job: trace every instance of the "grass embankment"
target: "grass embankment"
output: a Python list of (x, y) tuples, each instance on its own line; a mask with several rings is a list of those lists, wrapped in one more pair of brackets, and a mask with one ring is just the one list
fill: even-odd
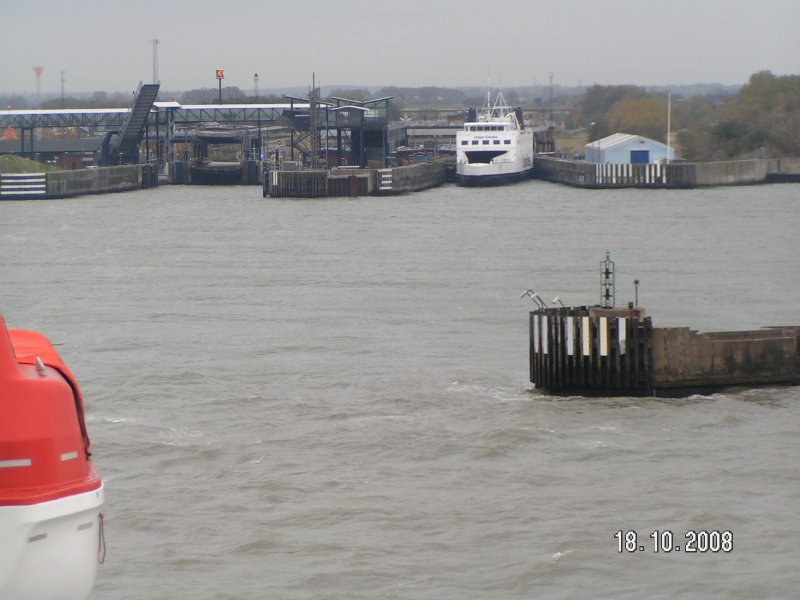
[(14, 155), (0, 155), (0, 172), (5, 173), (32, 173), (49, 172), (57, 170), (53, 166)]
[(585, 146), (588, 142), (588, 133), (586, 129), (578, 129), (574, 130), (557, 130), (555, 135), (556, 151), (565, 151), (569, 154), (570, 158), (576, 154), (580, 155), (584, 154)]

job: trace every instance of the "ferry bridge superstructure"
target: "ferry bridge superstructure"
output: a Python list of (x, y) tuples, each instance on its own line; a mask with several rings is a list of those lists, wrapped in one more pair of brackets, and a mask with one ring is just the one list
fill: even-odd
[[(196, 139), (201, 148), (215, 135), (208, 136), (210, 131), (218, 134), (225, 130), (232, 138), (240, 134), (244, 152), (257, 160), (264, 157), (263, 135), (270, 133), (286, 137), (287, 159), (294, 160), (296, 152), (309, 156), (312, 149), (320, 150), (319, 137), (324, 136), (326, 148), (329, 140), (336, 149), (337, 164), (345, 164), (349, 152), (351, 164), (362, 164), (388, 156), (388, 98), (365, 101), (356, 101), (338, 98), (329, 103), (317, 100), (312, 104), (302, 99), (288, 97), (286, 103), (185, 105), (175, 101), (154, 101), (157, 86), (153, 83), (152, 98), (141, 100), (148, 85), (141, 86), (133, 108), (20, 110), (0, 110), (0, 134), (10, 131), (14, 134), (0, 141), (0, 153), (21, 154), (87, 152), (87, 137), (43, 139), (35, 134), (36, 130), (56, 128), (79, 128), (94, 139), (97, 146), (101, 144), (99, 134), (118, 134), (121, 139), (127, 134), (131, 139), (125, 148), (130, 149), (144, 138), (149, 157), (151, 141), (155, 139), (155, 160), (175, 161), (174, 145)], [(125, 140), (119, 140), (110, 152), (103, 148), (104, 160), (113, 163), (138, 162), (138, 156), (120, 151)], [(130, 127), (138, 107), (142, 114), (140, 123)]]
[[(172, 149), (174, 139), (187, 139), (186, 131), (207, 127), (231, 129), (251, 127), (272, 127), (285, 123), (286, 116), (308, 113), (309, 105), (295, 103), (269, 104), (191, 105), (173, 102), (154, 102), (143, 125), (145, 137), (154, 136), (157, 141), (166, 140), (167, 148)], [(6, 140), (2, 151), (26, 155), (52, 150), (55, 146), (36, 139), (34, 131), (53, 128), (77, 128), (93, 134), (122, 129), (133, 109), (119, 108), (102, 109), (0, 110), (0, 131), (12, 130), (17, 138), (12, 145)], [(57, 152), (85, 151), (86, 144), (79, 138), (59, 140)], [(157, 143), (156, 158), (162, 159), (163, 144)]]
[[(147, 123), (151, 127), (173, 123), (178, 127), (209, 123), (255, 123), (259, 120), (263, 123), (274, 122), (288, 110), (308, 112), (308, 104), (280, 104), (182, 105), (177, 102), (154, 102)], [(120, 128), (131, 109), (123, 108), (102, 109), (0, 110), (0, 127), (5, 128), (31, 130), (41, 128), (75, 127), (82, 128)]]

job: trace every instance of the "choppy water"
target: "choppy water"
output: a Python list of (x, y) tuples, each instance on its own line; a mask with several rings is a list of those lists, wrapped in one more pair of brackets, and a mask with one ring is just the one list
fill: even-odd
[[(800, 324), (800, 185), (783, 185), (684, 191), (583, 191), (537, 181), (487, 190), (450, 187), (400, 197), (316, 200), (262, 200), (259, 188), (163, 187), (157, 190), (55, 201), (0, 202), (0, 310), (11, 327), (41, 329), (58, 347), (83, 387), (97, 466), (106, 481), (108, 560), (99, 571), (93, 599), (208, 599), (795, 598), (800, 580), (800, 388), (769, 388), (678, 400), (551, 398), (533, 392), (528, 377), (526, 288), (579, 305), (599, 299), (599, 264), (608, 248), (617, 263), (617, 303), (633, 299), (633, 278), (641, 279), (640, 300), (659, 325), (686, 325), (703, 330), (755, 328), (772, 324)], [(652, 552), (651, 531), (670, 530), (681, 545), (688, 530), (731, 530), (734, 549), (728, 553)], [(619, 553), (614, 533), (636, 529), (645, 552)]]

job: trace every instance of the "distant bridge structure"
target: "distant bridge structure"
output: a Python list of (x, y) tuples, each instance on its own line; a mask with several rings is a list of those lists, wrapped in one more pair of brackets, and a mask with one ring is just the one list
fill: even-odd
[[(259, 104), (229, 105), (182, 105), (176, 102), (154, 102), (146, 125), (153, 127), (158, 124), (174, 123), (177, 127), (201, 123), (240, 124), (256, 124), (259, 120), (265, 123), (275, 121), (287, 111), (308, 112), (308, 104)], [(41, 128), (77, 127), (84, 128), (112, 128), (121, 126), (131, 111), (126, 108), (112, 108), (110, 109), (82, 109), (0, 110), (0, 127), (6, 128), (31, 130)]]
[[(149, 160), (150, 141), (155, 138), (155, 159), (173, 161), (174, 144), (192, 141), (198, 152), (196, 158), (203, 158), (209, 143), (216, 143), (208, 130), (228, 130), (231, 138), (242, 140), (244, 154), (263, 156), (262, 132), (278, 129), (288, 132), (289, 150), (293, 161), (296, 152), (305, 157), (316, 157), (323, 145), (319, 143), (320, 133), (325, 137), (325, 161), (328, 162), (328, 140), (334, 141), (336, 164), (366, 165), (372, 162), (386, 163), (390, 149), (388, 125), (388, 104), (391, 97), (363, 101), (335, 98), (330, 102), (315, 100), (314, 104), (304, 99), (288, 97), (289, 102), (272, 104), (230, 104), (184, 105), (176, 101), (153, 102), (143, 126)], [(90, 136), (118, 132), (124, 129), (131, 116), (131, 108), (96, 109), (0, 110), (0, 132), (10, 129), (18, 132), (13, 140), (0, 140), (0, 152), (28, 155), (45, 152), (50, 140), (37, 139), (34, 131), (52, 128), (81, 128)], [(58, 145), (60, 152), (86, 152), (86, 137), (74, 139), (75, 149), (70, 148), (71, 139), (60, 139)], [(113, 157), (103, 149), (103, 159), (113, 161)], [(118, 152), (120, 163), (125, 158)]]
[[(205, 126), (215, 126), (232, 129), (239, 127), (268, 127), (287, 122), (298, 115), (307, 114), (310, 106), (306, 103), (198, 105), (183, 105), (174, 101), (154, 102), (144, 123), (147, 140), (154, 134), (156, 141), (156, 158), (162, 159), (162, 140), (166, 140), (167, 147), (171, 149), (177, 131), (179, 138), (181, 130), (190, 130)], [(0, 140), (0, 153), (10, 153), (28, 155), (40, 152), (47, 152), (52, 145), (36, 138), (35, 131), (56, 128), (82, 128), (88, 135), (122, 131), (132, 114), (132, 109), (124, 108), (93, 109), (0, 110), (0, 133), (10, 130), (15, 132), (15, 140)], [(86, 137), (59, 140), (59, 152), (86, 152)], [(99, 136), (97, 143), (99, 148), (103, 140)], [(70, 141), (74, 141), (74, 148), (70, 147)]]

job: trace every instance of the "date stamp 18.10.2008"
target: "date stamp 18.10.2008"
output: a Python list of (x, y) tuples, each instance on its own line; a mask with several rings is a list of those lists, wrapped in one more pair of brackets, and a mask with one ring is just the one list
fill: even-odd
[(664, 553), (678, 552), (691, 553), (730, 553), (733, 549), (733, 533), (729, 530), (686, 530), (681, 537), (668, 530), (656, 530), (650, 531), (647, 537), (640, 536), (636, 530), (619, 530), (614, 533), (618, 553), (632, 553), (641, 552)]

